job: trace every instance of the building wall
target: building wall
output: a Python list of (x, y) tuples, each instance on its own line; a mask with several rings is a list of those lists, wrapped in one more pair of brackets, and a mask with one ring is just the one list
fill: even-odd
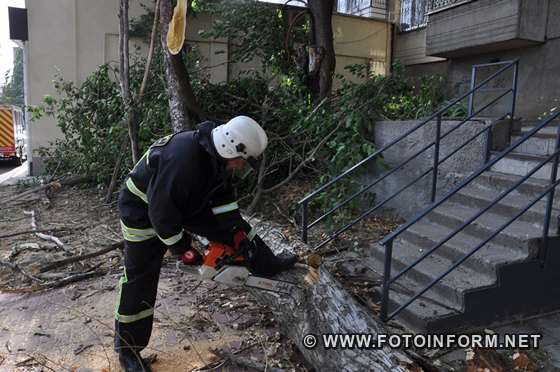
[(406, 65), (410, 65), (430, 63), (444, 61), (446, 60), (443, 58), (427, 56), (426, 51), (426, 28), (421, 28), (413, 31), (398, 34), (395, 40), (394, 49), (394, 59), (400, 61)]
[(186, 41), (188, 44), (195, 45), (202, 58), (201, 66), (211, 67), (205, 70), (209, 76), (212, 83), (223, 82), (229, 80), (228, 63), (228, 57), (229, 49), (228, 40), (224, 38), (209, 40), (201, 37), (200, 32), (208, 29), (215, 19), (215, 17), (211, 15), (203, 13), (199, 13), (194, 17), (189, 17), (187, 21)]
[[(421, 54), (425, 49), (425, 38), (420, 37), (422, 30), (397, 35), (395, 43), (395, 59), (400, 58), (408, 67), (409, 73), (416, 76), (428, 73), (441, 73), (448, 76), (450, 95), (455, 96), (468, 90), (470, 85), (471, 73), (471, 68), (473, 64), (519, 59), (519, 83), (517, 101), (516, 116), (526, 119), (536, 119), (543, 113), (558, 105), (560, 99), (557, 81), (560, 77), (560, 24), (558, 20), (560, 16), (560, 0), (549, 0), (545, 42), (536, 45), (498, 51), (486, 52), (482, 53), (473, 49), (470, 54), (448, 59), (446, 63), (440, 63), (429, 62), (429, 57)], [(502, 112), (505, 107), (498, 107), (496, 111)], [(410, 38), (414, 38), (414, 43), (410, 42)], [(402, 45), (411, 45), (403, 49)], [(415, 55), (414, 51), (421, 51)], [(512, 75), (505, 76), (505, 80)]]
[(499, 50), (503, 50), (534, 45), (544, 41), (548, 4), (548, 0), (478, 0), (430, 14), (428, 20), (426, 41), (427, 41), (427, 54), (444, 57), (457, 57)]
[(390, 65), (391, 35), (391, 27), (389, 23), (370, 19), (343, 15), (333, 15), (333, 27), (334, 45), (336, 57), (336, 68), (335, 72), (349, 78), (353, 78), (344, 68), (345, 66), (358, 63), (368, 63), (371, 67), (371, 71), (375, 73), (384, 75), (389, 71)]
[[(118, 67), (118, 0), (27, 0), (29, 31), (29, 40), (26, 44), (28, 89), (27, 104), (36, 105), (41, 103), (44, 95), (56, 95), (52, 82), (56, 74), (67, 80), (81, 83), (102, 64), (111, 63)], [(337, 64), (336, 72), (350, 77), (344, 66), (356, 63), (369, 63), (374, 72), (383, 74), (387, 72), (390, 65), (391, 26), (383, 21), (336, 14), (333, 18), (333, 26)], [(259, 69), (260, 65), (259, 60), (241, 64), (228, 64), (229, 43), (226, 39), (210, 40), (202, 38), (199, 33), (211, 26), (213, 19), (210, 14), (198, 14), (188, 18), (186, 39), (201, 55), (200, 67), (211, 67), (205, 70), (213, 83), (225, 82), (244, 71)], [(30, 124), (30, 143), (33, 154), (32, 171), (36, 175), (43, 170), (43, 163), (36, 153), (39, 147), (47, 146), (62, 135), (54, 119), (46, 117)], [(146, 12), (140, 3), (151, 6), (152, 2), (148, 0), (132, 0), (130, 4), (130, 18), (136, 17)], [(131, 53), (138, 45), (141, 55), (146, 55), (147, 47), (141, 40), (131, 39)]]
[[(28, 13), (29, 40), (26, 44), (28, 83), (27, 105), (39, 105), (45, 95), (52, 95), (56, 93), (52, 81), (57, 74), (70, 81), (81, 82), (101, 64), (118, 60), (118, 22), (118, 2), (113, 0), (27, 0), (26, 5)], [(62, 135), (54, 119), (46, 117), (30, 123), (30, 143), (33, 154), (32, 170), (35, 175), (43, 170), (42, 160), (37, 156), (37, 149), (48, 144)], [(130, 5), (130, 18), (144, 13), (138, 1), (132, 1)]]

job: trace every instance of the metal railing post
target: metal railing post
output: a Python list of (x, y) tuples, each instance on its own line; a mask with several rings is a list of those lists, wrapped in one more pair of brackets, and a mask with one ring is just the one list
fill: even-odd
[(512, 96), (511, 117), (512, 121), (514, 119), (516, 106), (516, 100), (518, 84), (518, 67), (519, 61), (516, 61), (514, 65), (512, 89), (513, 89)]
[(385, 245), (385, 256), (384, 267), (383, 286), (382, 291), (381, 312), (380, 314), (383, 321), (387, 320), (388, 315), (389, 299), (389, 292), (391, 273), (392, 250), (393, 248), (393, 240), (389, 240)]
[(473, 92), (469, 95), (468, 110), (468, 116), (471, 116), (473, 111), (474, 99), (474, 94), (475, 92), (473, 91), (476, 83), (476, 71), (477, 67), (473, 66), (472, 68), (470, 90)]
[(304, 201), (302, 204), (302, 241), (305, 243), (309, 242), (308, 241), (308, 235), (307, 237), (308, 229), (308, 201)]
[(492, 125), (491, 125), (487, 127), (486, 145), (485, 156), (484, 160), (483, 165), (487, 163), (490, 160), (492, 147), (493, 143), (493, 136)]
[(437, 191), (437, 179), (438, 175), (439, 155), (440, 148), (441, 126), (441, 114), (436, 117), (436, 131), (434, 151), (433, 169), (432, 176), (432, 181), (431, 200), (432, 204), (435, 200)]
[[(471, 84), (471, 90), (462, 94), (437, 111), (430, 115), (408, 130), (384, 146), (307, 195), (297, 203), (302, 205), (302, 224), (301, 239), (307, 243), (309, 231), (312, 227), (374, 186), (413, 160), (430, 147), (434, 146), (433, 168), (429, 168), (413, 181), (400, 189), (374, 207), (369, 209), (343, 228), (339, 229), (320, 244), (316, 249), (323, 246), (373, 212), (421, 179), (425, 179), (432, 171), (431, 200), (432, 204), (436, 202), (439, 170), (439, 165), (480, 135), (486, 130), (488, 139), (485, 158), (485, 162), (490, 162), (490, 156), (493, 132), (491, 128), (484, 128), (445, 157), (440, 158), (441, 141), (472, 118), (517, 89), (518, 60), (474, 65), (472, 69)], [(369, 184), (342, 201), (337, 203), (325, 213), (315, 220), (309, 221), (309, 201), (348, 175), (361, 166), (381, 155), (387, 150), (406, 138), (410, 138), (411, 134), (434, 121), (436, 118), (436, 139), (425, 147), (388, 172), (379, 177), (373, 182)], [(481, 108), (474, 109), (475, 93), (482, 90), (494, 80), (512, 67), (515, 67), (513, 86), (486, 104), (481, 104)], [(442, 134), (441, 129), (442, 116), (451, 108), (469, 98), (469, 116), (454, 127)], [(481, 78), (481, 82), (477, 84), (478, 69), (489, 66), (504, 66), (486, 78)], [(512, 111), (515, 111), (515, 101), (512, 101)], [(495, 91), (497, 89), (486, 89)]]
[[(552, 209), (555, 194), (555, 190), (553, 187), (548, 194), (547, 199), (545, 218), (543, 225), (543, 243), (541, 256), (542, 264), (545, 265), (547, 264), (548, 251), (549, 245), (549, 232)], [(559, 162), (559, 154), (557, 153), (553, 159), (550, 180), (550, 184), (551, 186), (555, 184), (557, 179), (557, 174)], [(559, 151), (557, 150), (560, 149), (560, 124), (559, 124), (556, 137), (555, 151)]]

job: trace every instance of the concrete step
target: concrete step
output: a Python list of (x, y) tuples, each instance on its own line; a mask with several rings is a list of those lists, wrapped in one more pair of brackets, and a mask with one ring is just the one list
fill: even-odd
[[(429, 324), (432, 319), (452, 317), (461, 315), (459, 311), (449, 308), (422, 295), (401, 311), (397, 316), (400, 322), (404, 323), (408, 329), (418, 332), (425, 332)], [(410, 300), (412, 294), (402, 286), (394, 286), (390, 292), (389, 301), (389, 314), (398, 309), (403, 304)]]
[[(556, 146), (556, 135), (536, 133), (535, 135), (529, 138), (524, 142), (513, 150), (514, 153), (522, 153), (540, 156), (545, 156), (554, 153)], [(523, 136), (519, 135), (513, 135), (511, 138), (511, 144), (519, 140)]]
[[(461, 190), (450, 199), (450, 201), (482, 210), (496, 200), (501, 194), (507, 190), (507, 187), (501, 189), (486, 187), (472, 182)], [(516, 190), (513, 190), (494, 206), (489, 210), (495, 213), (509, 218), (528, 206), (536, 197), (526, 195)], [(520, 220), (532, 223), (536, 223), (539, 227), (543, 227), (546, 211), (546, 197), (540, 200), (521, 216)], [(556, 219), (560, 213), (560, 198), (555, 198), (555, 203), (553, 204), (552, 221), (556, 221)]]
[[(530, 240), (539, 237), (542, 233), (538, 223), (534, 223), (518, 220), (516, 220), (490, 241), (493, 243), (503, 245), (520, 250), (522, 252), (526, 252), (530, 245)], [(453, 229), (457, 228), (470, 218), (477, 214), (479, 209), (452, 202), (446, 202), (427, 215), (428, 219), (433, 222)], [(463, 230), (466, 234), (483, 239), (488, 237), (510, 219), (506, 217), (489, 211), (480, 216)], [(551, 228), (550, 230), (552, 236), (555, 229)]]
[[(496, 281), (495, 275), (484, 275), (464, 265), (460, 265), (437, 283), (425, 293), (424, 297), (451, 309), (458, 311), (463, 310), (463, 294), (466, 290), (493, 285)], [(435, 253), (427, 257), (396, 281), (394, 285), (400, 285), (410, 290), (412, 294), (418, 293), (437, 277), (449, 269), (454, 261)], [(424, 253), (424, 249), (404, 239), (396, 239), (393, 248), (392, 273), (393, 277), (411, 264)], [(385, 247), (375, 244), (370, 252), (382, 267), (385, 255)]]
[[(513, 186), (521, 180), (522, 176), (490, 171), (486, 171), (474, 180), (473, 179), (472, 184), (488, 189), (505, 190)], [(529, 178), (516, 188), (516, 192), (527, 197), (533, 198), (537, 197), (540, 193), (544, 192), (549, 183), (547, 180), (533, 178)]]
[[(442, 317), (458, 316), (461, 313), (425, 296), (421, 296), (405, 308), (397, 315), (397, 319), (409, 329), (419, 331), (427, 330), (427, 326), (431, 319), (436, 319)], [(415, 283), (407, 282), (400, 281), (390, 286), (389, 301), (389, 315), (402, 305), (409, 301), (415, 293), (412, 289), (415, 288)], [(375, 257), (367, 257), (359, 262), (369, 269), (364, 271), (366, 276), (371, 276), (373, 280), (382, 282), (383, 274), (383, 262)], [(379, 298), (381, 298), (382, 287), (379, 287), (378, 294)]]
[[(556, 136), (556, 135), (558, 131), (558, 121), (556, 120), (542, 128), (537, 132), (538, 134)], [(540, 124), (542, 122), (524, 122), (521, 127), (520, 130), (520, 134), (524, 134), (530, 131)]]
[[(541, 162), (545, 159), (543, 157), (534, 155), (527, 154), (511, 153), (496, 163), (491, 169), (492, 171), (515, 175), (525, 176)], [(552, 167), (552, 161), (550, 161), (531, 176), (533, 178), (542, 179), (546, 180), (550, 178)]]
[[(497, 266), (507, 263), (523, 261), (528, 258), (528, 251), (524, 252), (501, 245), (489, 242), (465, 261), (463, 265), (483, 275), (493, 277), (496, 273)], [(403, 239), (427, 251), (438, 244), (450, 235), (455, 230), (441, 225), (435, 225), (427, 221), (422, 220), (413, 225), (401, 235)], [(460, 231), (435, 252), (440, 255), (454, 262), (463, 258), (482, 242), (482, 239), (467, 234)]]

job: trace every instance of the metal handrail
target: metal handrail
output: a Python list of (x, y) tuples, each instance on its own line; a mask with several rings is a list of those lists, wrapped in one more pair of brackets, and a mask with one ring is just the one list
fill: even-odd
[(409, 271), (415, 266), (438, 249), (455, 236), (466, 227), (476, 220), (479, 217), (497, 204), (539, 170), (560, 152), (556, 151), (540, 163), (525, 176), (511, 187), (503, 192), (493, 201), (472, 217), (467, 220), (460, 226), (450, 233), (433, 247), (428, 250), (407, 267), (403, 269), (396, 275), (390, 279), (391, 283), (397, 280)]
[(407, 131), (403, 134), (383, 147), (359, 162), (336, 177), (312, 192), (299, 201), (298, 204), (302, 204), (328, 188), (338, 181), (354, 171), (355, 169), (371, 160), (403, 139), (407, 137), (415, 131), (440, 115), (468, 96), (473, 94), (483, 86), (509, 68), (518, 63), (518, 59), (513, 61), (501, 62), (494, 63), (494, 65), (508, 64), (496, 72), (466, 93), (454, 99), (447, 105), (441, 109), (440, 109), (426, 119)]
[(489, 169), (499, 161), (510, 153), (521, 144), (526, 141), (556, 118), (560, 113), (560, 111), (545, 120), (538, 126), (529, 131), (508, 147), (502, 151), (493, 159), (468, 177), (443, 197), (426, 208), (413, 219), (402, 225), (394, 231), (383, 238), (379, 243), (385, 245), (389, 240), (393, 240), (404, 231), (450, 198), (456, 193), (468, 185), (473, 180)]
[[(466, 141), (460, 146), (440, 160), (432, 167), (427, 170), (405, 186), (399, 189), (381, 202), (364, 212), (358, 217), (343, 227), (334, 232), (325, 240), (314, 248), (318, 249), (330, 242), (342, 233), (352, 227), (362, 219), (378, 210), (402, 192), (407, 189), (419, 180), (431, 172), (438, 166), (450, 158), (480, 135), (488, 131), (492, 127), (487, 127), (477, 133)], [(358, 196), (362, 194), (413, 160), (421, 153), (435, 145), (438, 146), (438, 142), (434, 141), (424, 147), (406, 160), (402, 162), (387, 173), (351, 196), (328, 211), (323, 215), (308, 225), (308, 229), (312, 227)], [(443, 138), (470, 120), (470, 117), (457, 125), (440, 137), (438, 133), (435, 137)], [(495, 102), (491, 102), (470, 116), (473, 117)], [(432, 201), (435, 197), (435, 189), (432, 189)], [(434, 178), (437, 177), (437, 172), (433, 172)], [(488, 156), (485, 156), (486, 163)], [(437, 127), (439, 132), (440, 125)], [(436, 184), (434, 181), (432, 185)]]
[(420, 179), (432, 172), (434, 168), (430, 166), (430, 168), (410, 182), (406, 185), (402, 187), (394, 193), (373, 207), (364, 212), (348, 224), (341, 228), (331, 235), (317, 246), (314, 249), (318, 249), (325, 245), (334, 239), (339, 235), (353, 226), (367, 216), (382, 208), (385, 204), (393, 199), (402, 192), (407, 189), (414, 184)]
[(560, 180), (557, 180), (549, 186), (535, 199), (526, 206), (523, 210), (519, 212), (511, 219), (496, 230), (487, 238), (475, 248), (458, 261), (452, 265), (450, 269), (433, 280), (422, 290), (416, 294), (404, 304), (402, 305), (389, 316), (385, 315), (385, 316), (382, 315), (383, 319), (387, 321), (391, 319), (408, 306), (415, 300), (436, 284), (475, 253), (483, 247), (501, 232), (515, 221), (529, 209), (546, 195), (554, 191), (556, 187), (560, 184)]
[(351, 196), (333, 207), (322, 216), (317, 219), (308, 225), (308, 229), (312, 227), (316, 224), (320, 222), (331, 214), (368, 190), (379, 183), (389, 176), (397, 171), (402, 167), (406, 165), (413, 160), (419, 155), (425, 151), (433, 146), (435, 142), (433, 142), (423, 147), (423, 148), (404, 161), (399, 164), (379, 178)]
[[(518, 60), (499, 62), (485, 65), (505, 65), (478, 84), (473, 83), (471, 90), (453, 100), (445, 106), (392, 141), (317, 189), (298, 202), (302, 209), (302, 240), (307, 243), (307, 234), (308, 230), (380, 182), (385, 179), (428, 149), (434, 146), (434, 166), (429, 170), (433, 172), (432, 183), (432, 203), (435, 199), (438, 170), (438, 166), (481, 134), (488, 129), (480, 132), (442, 160), (439, 159), (439, 145), (440, 141), (484, 110), (494, 104), (509, 93), (513, 94), (511, 110), (509, 114), (513, 119), (515, 108), (515, 97), (517, 89), (517, 76)], [(308, 204), (310, 200), (330, 187), (351, 173), (364, 164), (375, 158), (379, 155), (433, 120), (437, 118), (436, 127), (436, 139), (385, 174), (349, 197), (336, 205), (311, 223), (308, 223)], [(473, 96), (476, 91), (480, 90), (492, 80), (513, 66), (514, 68), (514, 80), (512, 86), (500, 95), (475, 112), (472, 112), (472, 97), (469, 101), (469, 116), (444, 134), (440, 135), (442, 117), (445, 112), (465, 98)], [(377, 210), (387, 202), (412, 185), (409, 184), (366, 212), (346, 226), (338, 230), (327, 239), (314, 248), (317, 249), (323, 246), (367, 216)], [(488, 141), (492, 133), (488, 130)], [(426, 173), (422, 176), (417, 178), (414, 183), (423, 177)]]
[[(548, 198), (545, 219), (543, 226), (543, 237), (544, 245), (541, 255), (541, 259), (546, 262), (550, 221), (554, 191), (560, 180), (556, 180), (559, 161), (560, 147), (560, 126), (557, 131), (555, 152), (542, 161), (515, 184), (501, 194), (487, 206), (466, 221), (412, 263), (391, 278), (391, 266), (393, 242), (399, 235), (454, 195), (472, 181), (490, 168), (520, 145), (530, 139), (536, 133), (560, 116), (560, 112), (552, 115), (501, 152), (498, 156), (475, 172), (440, 200), (427, 208), (411, 221), (403, 225), (380, 241), (386, 248), (382, 300), (381, 317), (385, 320), (391, 319), (408, 306), (486, 244), (540, 200), (548, 193)], [(499, 228), (475, 248), (442, 274), (433, 280), (424, 288), (390, 314), (388, 313), (389, 286), (433, 253), (478, 218), (485, 213), (522, 184), (546, 164), (553, 160), (549, 187), (527, 206), (506, 223)]]

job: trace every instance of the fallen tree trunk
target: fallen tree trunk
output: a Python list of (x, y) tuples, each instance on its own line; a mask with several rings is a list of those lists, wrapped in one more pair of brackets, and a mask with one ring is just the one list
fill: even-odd
[(22, 198), (28, 195), (47, 189), (52, 188), (56, 189), (62, 186), (74, 186), (79, 184), (86, 183), (94, 181), (93, 176), (76, 175), (74, 176), (70, 176), (57, 180), (52, 181), (46, 184), (38, 186), (13, 196), (1, 202), (0, 201), (0, 205), (8, 203)]
[[(299, 283), (300, 287), (290, 297), (265, 291), (251, 290), (252, 294), (262, 303), (268, 305), (281, 325), (282, 331), (293, 341), (309, 364), (317, 371), (363, 371), (367, 370), (380, 371), (405, 371), (412, 368), (415, 364), (408, 355), (402, 351), (388, 348), (363, 350), (353, 349), (326, 349), (322, 344), (321, 334), (370, 334), (374, 337), (379, 334), (387, 334), (384, 324), (373, 316), (370, 310), (361, 307), (325, 268), (313, 269), (303, 264), (274, 278)], [(256, 227), (260, 236), (276, 251), (294, 251), (294, 246), (278, 239), (273, 228), (266, 228), (261, 225)], [(317, 345), (312, 348), (304, 347), (305, 336), (310, 334), (316, 337)], [(298, 243), (300, 250), (304, 243)]]

